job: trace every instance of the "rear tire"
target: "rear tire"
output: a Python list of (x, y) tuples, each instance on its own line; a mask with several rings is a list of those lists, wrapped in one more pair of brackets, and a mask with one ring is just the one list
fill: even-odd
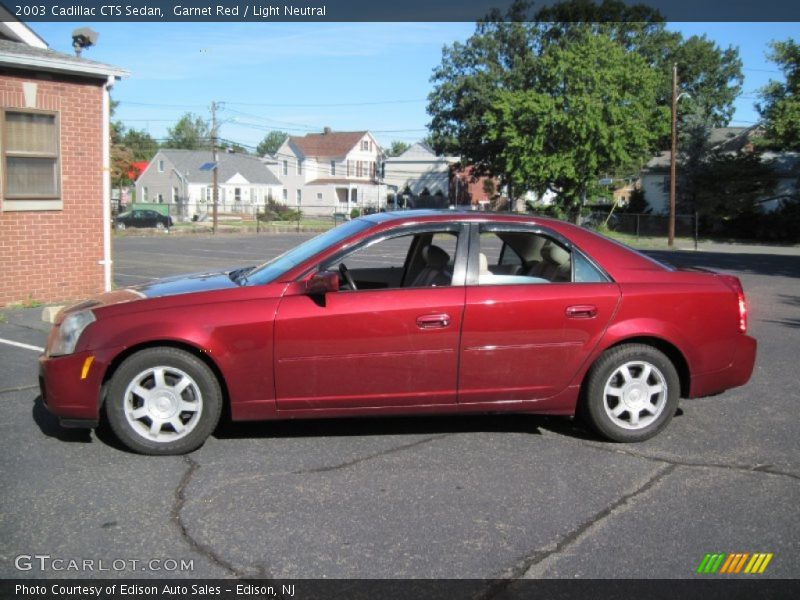
[(627, 344), (607, 350), (595, 363), (589, 371), (583, 403), (578, 412), (596, 432), (610, 440), (618, 442), (638, 442), (651, 438), (667, 426), (677, 410), (680, 390), (680, 380), (676, 369), (668, 357), (656, 348), (642, 344)]
[(174, 348), (160, 347), (140, 351), (124, 360), (111, 379), (103, 407), (112, 431), (124, 445), (135, 452), (152, 455), (172, 455), (188, 453), (202, 445), (218, 424), (222, 407), (222, 392), (216, 376), (203, 361), (186, 351)]

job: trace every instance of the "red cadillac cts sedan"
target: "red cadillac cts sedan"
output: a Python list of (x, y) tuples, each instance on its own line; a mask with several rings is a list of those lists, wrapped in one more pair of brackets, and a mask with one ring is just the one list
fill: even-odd
[(197, 449), (214, 430), (225, 406), (234, 420), (249, 420), (409, 414), (515, 412), (581, 416), (602, 436), (621, 443), (646, 440), (664, 428), (674, 415), (679, 400), (718, 393), (747, 382), (753, 370), (757, 342), (747, 335), (747, 307), (741, 284), (734, 276), (668, 267), (593, 232), (558, 220), (472, 212), (410, 211), (372, 215), (347, 222), (262, 265), (223, 272), (176, 277), (104, 294), (65, 309), (57, 319), (40, 362), (42, 396), (47, 407), (68, 427), (95, 427), (103, 416), (126, 447), (145, 454), (179, 454)]

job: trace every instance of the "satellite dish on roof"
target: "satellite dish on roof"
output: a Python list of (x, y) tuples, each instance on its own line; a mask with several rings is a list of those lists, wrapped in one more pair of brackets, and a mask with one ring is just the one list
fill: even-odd
[(95, 45), (99, 37), (99, 33), (88, 27), (83, 27), (75, 29), (72, 33), (73, 47), (77, 56), (80, 57), (82, 49)]

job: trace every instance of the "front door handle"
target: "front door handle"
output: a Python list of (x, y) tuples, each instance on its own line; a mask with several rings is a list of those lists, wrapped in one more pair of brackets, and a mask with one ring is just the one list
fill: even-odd
[(432, 315), (422, 315), (417, 317), (416, 322), (417, 326), (421, 329), (425, 329), (444, 328), (450, 325), (451, 319), (448, 314), (434, 314)]
[(582, 319), (594, 318), (597, 314), (597, 307), (593, 305), (574, 305), (566, 308), (566, 314), (567, 318)]

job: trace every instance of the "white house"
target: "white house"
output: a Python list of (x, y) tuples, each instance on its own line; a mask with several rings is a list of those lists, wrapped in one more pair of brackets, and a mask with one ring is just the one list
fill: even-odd
[(274, 155), (273, 173), (283, 182), (279, 198), (287, 205), (299, 207), (306, 215), (329, 215), (339, 212), (350, 212), (352, 208), (378, 207), (384, 205), (386, 200), (386, 186), (379, 182), (380, 166), (382, 151), (378, 143), (368, 131), (348, 132), (334, 132), (326, 127), (322, 133), (288, 137)]
[[(213, 156), (210, 150), (190, 150), (163, 149), (158, 151), (135, 183), (137, 202), (170, 204), (170, 214), (189, 219), (210, 213), (213, 209)], [(281, 182), (262, 159), (253, 156), (222, 151), (217, 153), (218, 177), (218, 211), (248, 214), (254, 214), (257, 208), (263, 209), (270, 199), (280, 202), (282, 191)]]
[(422, 143), (416, 143), (399, 156), (386, 158), (384, 170), (384, 181), (388, 187), (396, 192), (401, 192), (407, 188), (415, 196), (423, 195), (426, 190), (432, 197), (439, 192), (449, 201), (451, 166), (459, 163), (460, 157), (454, 156), (436, 156), (435, 152), (428, 146)]

